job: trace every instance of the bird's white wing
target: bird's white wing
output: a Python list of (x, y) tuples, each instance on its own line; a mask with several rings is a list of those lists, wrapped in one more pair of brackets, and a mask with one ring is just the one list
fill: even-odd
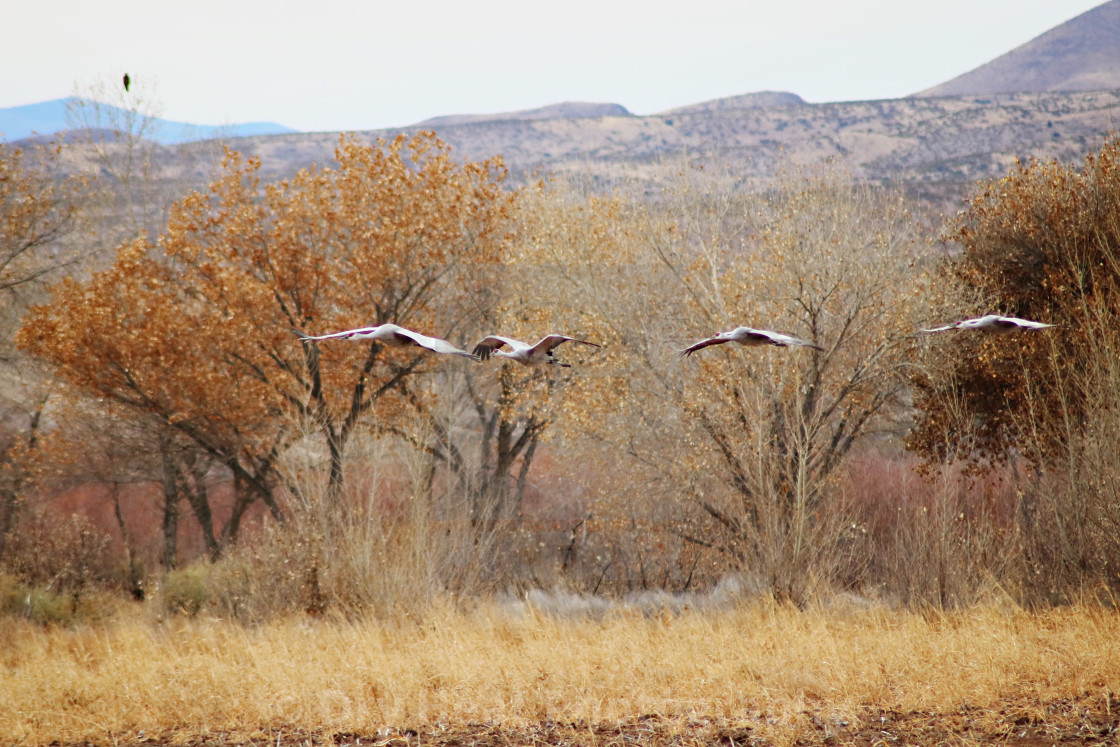
[(926, 333), (935, 333), (955, 329), (959, 327), (959, 323), (952, 324), (935, 328), (923, 328), (918, 331)]
[(399, 327), (392, 332), (400, 344), (408, 344), (408, 340), (415, 345), (440, 354), (451, 354), (458, 355), (478, 361), (478, 356), (458, 348), (449, 342), (440, 338), (431, 337), (403, 328)]
[(798, 346), (804, 346), (819, 350), (824, 349), (812, 342), (786, 334), (769, 330), (741, 327), (724, 334), (731, 339), (750, 345), (768, 343), (781, 347)]
[(347, 330), (323, 335), (315, 336), (307, 335), (298, 331), (297, 332), (301, 340), (308, 341), (334, 339), (367, 339), (374, 336), (380, 328), (376, 326)]
[(1013, 325), (1018, 328), (1029, 329), (1042, 329), (1057, 326), (1053, 324), (1044, 323), (1036, 321), (1009, 317), (1001, 318), (1002, 323)]
[(524, 348), (529, 347), (524, 343), (516, 339), (495, 335), (490, 335), (483, 339), (474, 347), (473, 352), (482, 360), (488, 360), (494, 351), (504, 346), (508, 345), (511, 349)]
[(776, 344), (782, 346), (788, 346), (792, 345), (808, 347), (820, 351), (824, 350), (822, 347), (812, 342), (781, 333), (767, 331), (765, 330), (757, 330), (767, 336)]
[(575, 342), (596, 347), (602, 347), (599, 344), (559, 334), (551, 334), (541, 339), (533, 348), (546, 353), (549, 352), (564, 342)]

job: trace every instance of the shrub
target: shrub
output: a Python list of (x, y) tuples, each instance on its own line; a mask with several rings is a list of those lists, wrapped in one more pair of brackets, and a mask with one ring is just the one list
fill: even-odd
[(916, 403), (924, 414), (909, 444), (930, 459), (961, 457), (977, 469), (1008, 462), (1020, 497), (1017, 520), (1023, 539), (1021, 578), (1028, 601), (1056, 603), (1080, 596), (1087, 589), (1106, 587), (1114, 595), (1120, 588), (1120, 460), (1117, 456), (1120, 428), (1116, 407), (1120, 392), (1120, 226), (1120, 141), (1113, 139), (1078, 165), (1033, 161), (992, 182), (973, 199), (950, 236), (963, 250), (948, 272), (949, 281), (969, 287), (991, 304), (987, 309), (1061, 325), (1044, 333), (995, 336), (958, 334), (950, 344), (933, 348), (938, 374), (916, 378)]
[(22, 617), (37, 623), (68, 625), (104, 619), (114, 616), (118, 612), (119, 601), (111, 595), (94, 591), (80, 594), (73, 590), (63, 591), (33, 587), (8, 574), (0, 574), (0, 616)]
[(210, 597), (208, 586), (210, 566), (204, 561), (198, 561), (185, 568), (168, 572), (164, 577), (159, 592), (160, 603), (165, 612), (195, 615), (201, 611)]
[(46, 589), (55, 592), (80, 592), (95, 581), (105, 579), (111, 564), (107, 551), (108, 537), (82, 516), (75, 514), (60, 518), (52, 516), (46, 511), (22, 514), (9, 538), (1, 568), (31, 587)]

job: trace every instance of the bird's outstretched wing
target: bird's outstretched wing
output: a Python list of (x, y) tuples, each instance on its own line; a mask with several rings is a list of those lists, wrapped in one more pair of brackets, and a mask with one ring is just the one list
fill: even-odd
[(381, 327), (364, 327), (316, 336), (307, 335), (297, 330), (297, 334), (302, 341), (313, 341), (335, 339), (367, 339), (373, 337)]
[(787, 347), (792, 345), (808, 347), (822, 352), (824, 348), (812, 342), (803, 339), (780, 333), (763, 330), (755, 330), (760, 333), (769, 338), (773, 344), (784, 347)]
[(559, 334), (550, 334), (540, 340), (534, 347), (534, 348), (543, 352), (548, 353), (561, 344), (567, 342), (574, 342), (601, 348), (600, 344)]
[(936, 333), (950, 330), (958, 328), (960, 323), (952, 324), (934, 328), (925, 328), (919, 329), (920, 332), (925, 333)]
[(473, 352), (480, 359), (484, 361), (489, 359), (494, 351), (502, 347), (507, 345), (512, 348), (516, 348), (520, 346), (528, 347), (519, 341), (511, 338), (495, 335), (490, 335), (483, 339), (474, 347)]
[(477, 356), (460, 349), (444, 339), (431, 337), (392, 324), (378, 325), (380, 326), (358, 328), (317, 336), (312, 336), (296, 331), (302, 341), (315, 341), (337, 339), (353, 340), (376, 339), (393, 346), (417, 346), (439, 354), (456, 354), (478, 361)]
[(1048, 328), (1058, 326), (1053, 324), (1044, 323), (1032, 320), (1009, 317), (1000, 317), (995, 323), (1006, 329), (1028, 329), (1035, 330)]
[(460, 349), (444, 339), (431, 337), (401, 327), (397, 327), (391, 332), (399, 344), (406, 345), (410, 343), (439, 354), (449, 354), (463, 356), (475, 361), (479, 360), (479, 356)]

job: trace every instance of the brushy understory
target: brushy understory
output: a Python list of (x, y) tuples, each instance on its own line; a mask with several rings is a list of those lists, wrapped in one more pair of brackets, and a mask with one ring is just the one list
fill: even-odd
[(548, 616), (527, 605), (438, 606), (420, 619), (345, 621), (301, 617), (254, 626), (189, 617), (158, 618), (139, 607), (106, 622), (62, 628), (9, 618), (0, 629), (0, 742), (19, 744), (98, 744), (511, 743), (618, 744), (865, 743), (878, 740), (926, 743), (1059, 738), (1116, 745), (1120, 702), (1120, 614), (1093, 605), (1030, 611), (1003, 604), (950, 612), (912, 612), (848, 601), (804, 610), (762, 601), (727, 609), (655, 615), (620, 610), (594, 619)]

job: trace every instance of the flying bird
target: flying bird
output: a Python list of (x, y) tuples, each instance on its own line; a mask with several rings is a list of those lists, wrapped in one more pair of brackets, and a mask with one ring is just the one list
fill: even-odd
[(125, 73), (123, 76), (123, 85), (126, 92), (130, 91), (129, 90), (131, 80), (129, 74)]
[[(532, 367), (548, 365), (556, 365), (570, 368), (570, 364), (560, 362), (554, 357), (553, 350), (558, 346), (566, 342), (573, 342), (598, 347), (602, 347), (595, 343), (559, 334), (550, 334), (533, 345), (511, 338), (494, 335), (486, 337), (475, 346), (473, 352), (483, 361), (488, 360), (492, 355), (511, 359), (525, 366)], [(510, 351), (501, 349), (508, 346)]]
[(739, 327), (700, 341), (683, 350), (681, 356), (688, 356), (696, 351), (709, 346), (734, 342), (747, 346), (775, 345), (780, 347), (799, 346), (804, 346), (823, 352), (823, 348), (809, 341), (776, 332), (746, 327)]
[(1050, 324), (1019, 318), (990, 314), (978, 318), (968, 319), (944, 326), (930, 329), (921, 329), (920, 331), (926, 333), (933, 333), (956, 329), (972, 329), (985, 331), (991, 333), (1004, 333), (1019, 330), (1037, 330), (1057, 326)]
[(353, 329), (317, 336), (306, 335), (297, 331), (302, 341), (315, 341), (336, 339), (353, 340), (374, 340), (392, 347), (419, 347), (440, 354), (451, 354), (463, 356), (478, 361), (478, 356), (462, 350), (445, 340), (424, 335), (387, 322), (378, 326)]

